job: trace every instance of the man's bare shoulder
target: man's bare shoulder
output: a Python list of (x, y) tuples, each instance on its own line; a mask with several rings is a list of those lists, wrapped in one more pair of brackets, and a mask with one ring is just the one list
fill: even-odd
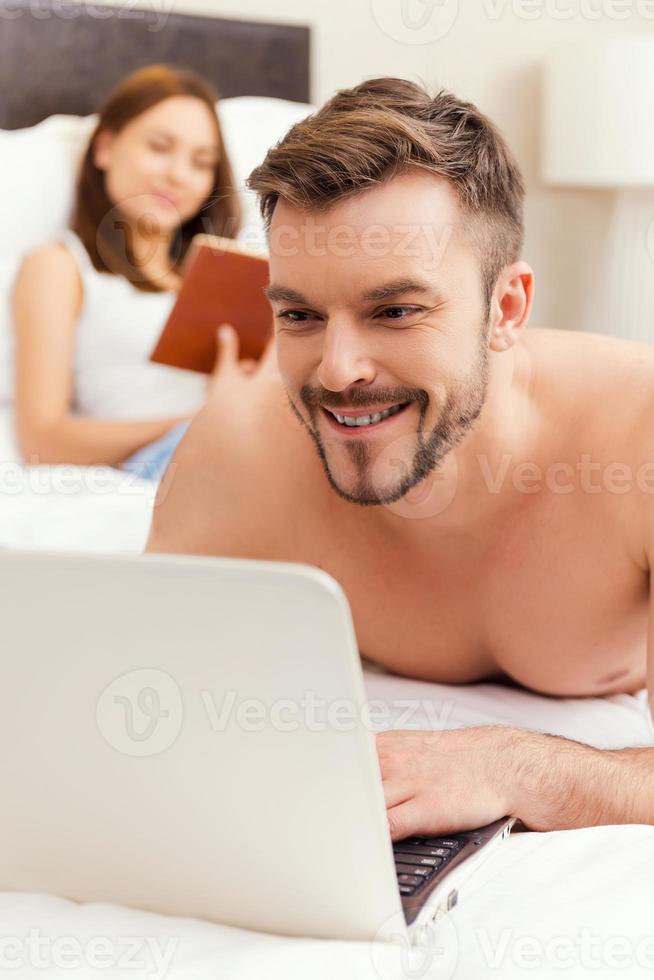
[(595, 468), (593, 484), (608, 491), (594, 498), (605, 505), (605, 518), (622, 528), (629, 551), (641, 568), (654, 556), (654, 346), (614, 337), (589, 333), (533, 329), (525, 332), (525, 344), (532, 361), (538, 411), (550, 436), (547, 451), (560, 453), (559, 459), (575, 462), (585, 457)]
[(147, 550), (260, 557), (274, 553), (274, 539), (285, 519), (284, 508), (290, 506), (289, 491), (293, 476), (310, 480), (315, 464), (309, 438), (291, 412), (284, 387), (280, 378), (267, 376), (218, 391), (194, 419), (172, 460), (158, 491)]
[(575, 424), (590, 432), (596, 431), (609, 437), (612, 432), (620, 436), (624, 448), (626, 435), (632, 431), (635, 435), (644, 422), (643, 413), (654, 410), (654, 346), (607, 335), (577, 331), (531, 328), (524, 333), (522, 343), (531, 359), (541, 398), (556, 411), (576, 411)]

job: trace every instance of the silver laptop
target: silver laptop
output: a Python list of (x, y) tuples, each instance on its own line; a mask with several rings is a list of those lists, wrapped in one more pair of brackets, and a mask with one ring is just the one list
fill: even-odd
[(513, 821), (507, 818), (473, 832), (391, 843), (375, 746), (349, 606), (339, 585), (323, 571), (301, 565), (199, 557), (153, 555), (120, 557), (0, 551), (2, 678), (0, 689), (0, 785), (4, 786), (0, 820), (0, 889), (52, 893), (78, 901), (102, 901), (288, 935), (367, 940), (425, 940), (431, 924), (456, 903), (481, 860), (508, 834)]

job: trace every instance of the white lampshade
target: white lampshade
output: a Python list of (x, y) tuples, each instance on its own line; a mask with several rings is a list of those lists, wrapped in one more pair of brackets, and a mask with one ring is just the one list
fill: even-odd
[(654, 36), (628, 36), (599, 42), (596, 46), (565, 48), (553, 54), (545, 72), (544, 91), (542, 176), (546, 182), (554, 184), (603, 187), (654, 186)]

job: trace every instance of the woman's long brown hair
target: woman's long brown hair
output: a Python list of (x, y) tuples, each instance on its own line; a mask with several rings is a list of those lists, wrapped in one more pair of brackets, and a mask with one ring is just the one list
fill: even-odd
[(140, 271), (132, 253), (130, 243), (123, 224), (118, 217), (119, 208), (109, 199), (105, 187), (104, 173), (94, 163), (94, 142), (101, 131), (119, 132), (129, 121), (167, 98), (180, 95), (198, 98), (206, 104), (215, 119), (218, 133), (220, 154), (211, 191), (198, 213), (181, 225), (171, 240), (170, 253), (173, 270), (179, 270), (194, 234), (207, 233), (233, 238), (237, 235), (241, 217), (238, 195), (215, 108), (218, 96), (212, 86), (194, 72), (165, 65), (150, 65), (131, 74), (114, 89), (99, 111), (99, 117), (82, 162), (77, 184), (71, 227), (83, 243), (97, 271), (125, 276), (135, 287), (148, 292), (157, 292), (160, 288)]

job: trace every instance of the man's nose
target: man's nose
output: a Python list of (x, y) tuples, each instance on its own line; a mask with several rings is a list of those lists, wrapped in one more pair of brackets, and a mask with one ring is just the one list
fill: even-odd
[(373, 381), (376, 373), (373, 360), (367, 347), (365, 333), (362, 328), (345, 320), (330, 319), (323, 334), (323, 345), (321, 361), (317, 373), (320, 384), (326, 389), (334, 391), (342, 391), (354, 384), (368, 384)]

